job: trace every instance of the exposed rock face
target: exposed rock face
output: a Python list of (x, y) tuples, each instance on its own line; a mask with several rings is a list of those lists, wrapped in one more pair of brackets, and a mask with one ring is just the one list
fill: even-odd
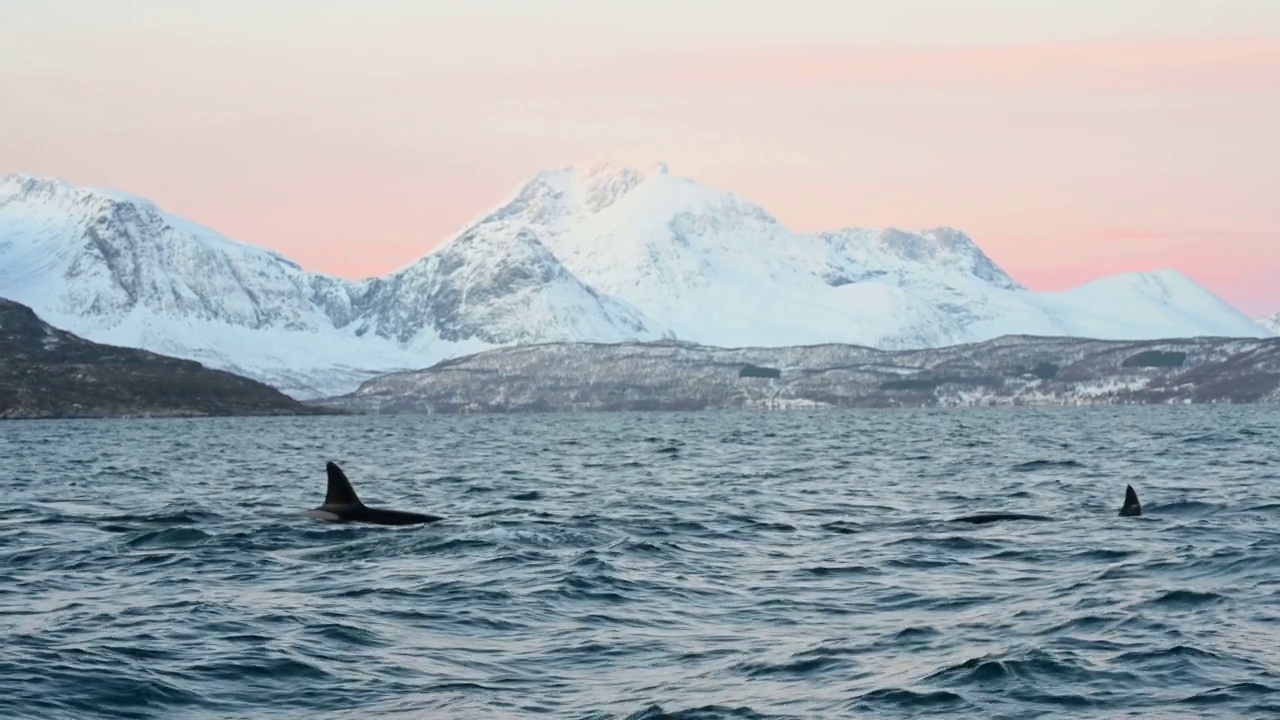
[(325, 410), (304, 405), (267, 385), (226, 372), (209, 369), (193, 361), (176, 359), (139, 350), (94, 343), (48, 325), (24, 305), (0, 297), (0, 418), (50, 418), (93, 417), (316, 414)]
[(601, 344), (567, 343), (499, 349), (441, 363), (422, 371), (392, 374), (365, 382), (355, 393), (316, 402), (324, 405), (374, 413), (417, 413), (719, 409), (723, 408), (902, 407), (977, 405), (1022, 405), (1280, 402), (1280, 339), (1204, 338), (1162, 341), (1114, 341), (1008, 336), (986, 342), (923, 350), (884, 351), (847, 344), (776, 348), (721, 349), (676, 342)]

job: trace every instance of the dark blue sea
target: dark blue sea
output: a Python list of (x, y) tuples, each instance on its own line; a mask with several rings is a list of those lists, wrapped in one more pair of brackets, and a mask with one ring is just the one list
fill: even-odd
[[(6, 422), (0, 428), (0, 718), (659, 718), (896, 717), (1255, 718), (1280, 716), (1280, 408), (1222, 406), (674, 414), (625, 414)], [(338, 525), (304, 517), (325, 495), (324, 463), (339, 461), (366, 503), (446, 515), (439, 525), (403, 527)], [(967, 525), (948, 518), (991, 509), (1048, 514), (1061, 520)], [(1145, 504), (1140, 519), (1116, 515), (1129, 482)]]

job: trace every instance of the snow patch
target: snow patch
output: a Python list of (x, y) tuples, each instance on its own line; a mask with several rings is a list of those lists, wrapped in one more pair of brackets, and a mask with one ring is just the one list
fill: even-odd
[(1273, 315), (1261, 318), (1258, 320), (1259, 324), (1270, 331), (1274, 334), (1280, 336), (1280, 312)]

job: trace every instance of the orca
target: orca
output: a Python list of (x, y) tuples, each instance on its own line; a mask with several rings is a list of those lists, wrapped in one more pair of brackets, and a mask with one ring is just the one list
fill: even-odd
[(982, 524), (1006, 520), (1050, 521), (1055, 519), (1051, 517), (1039, 515), (1015, 513), (984, 513), (954, 518), (952, 522), (966, 522), (974, 524)]
[(306, 515), (331, 521), (346, 522), (360, 522), (384, 525), (404, 525), (430, 523), (444, 519), (433, 515), (396, 510), (368, 507), (361, 502), (342, 469), (333, 462), (327, 462), (326, 467), (328, 484), (326, 496), (323, 505), (306, 512)]
[(1127, 484), (1125, 498), (1122, 506), (1119, 512), (1119, 516), (1142, 516), (1142, 508), (1136, 493), (1132, 487)]
[[(1052, 521), (1057, 518), (1040, 515), (1016, 513), (983, 513), (955, 518), (952, 522), (966, 522), (974, 524), (982, 524), (1007, 520)], [(1142, 516), (1142, 510), (1137, 495), (1132, 486), (1127, 484), (1124, 502), (1119, 512), (1119, 516)]]

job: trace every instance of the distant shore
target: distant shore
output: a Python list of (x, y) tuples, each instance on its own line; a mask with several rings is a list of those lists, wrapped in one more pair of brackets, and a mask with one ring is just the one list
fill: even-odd
[(788, 410), (792, 409), (1008, 406), (1076, 406), (1178, 404), (1280, 404), (1280, 338), (1198, 338), (1151, 341), (1111, 341), (1055, 337), (1007, 336), (984, 342), (929, 349), (892, 351), (838, 344), (793, 347), (724, 349), (671, 341), (644, 343), (554, 343), (501, 348), (443, 362), (420, 371), (394, 373), (369, 380), (349, 395), (305, 401), (308, 405), (379, 414), (454, 414), (640, 411), (705, 411), (727, 409)]

